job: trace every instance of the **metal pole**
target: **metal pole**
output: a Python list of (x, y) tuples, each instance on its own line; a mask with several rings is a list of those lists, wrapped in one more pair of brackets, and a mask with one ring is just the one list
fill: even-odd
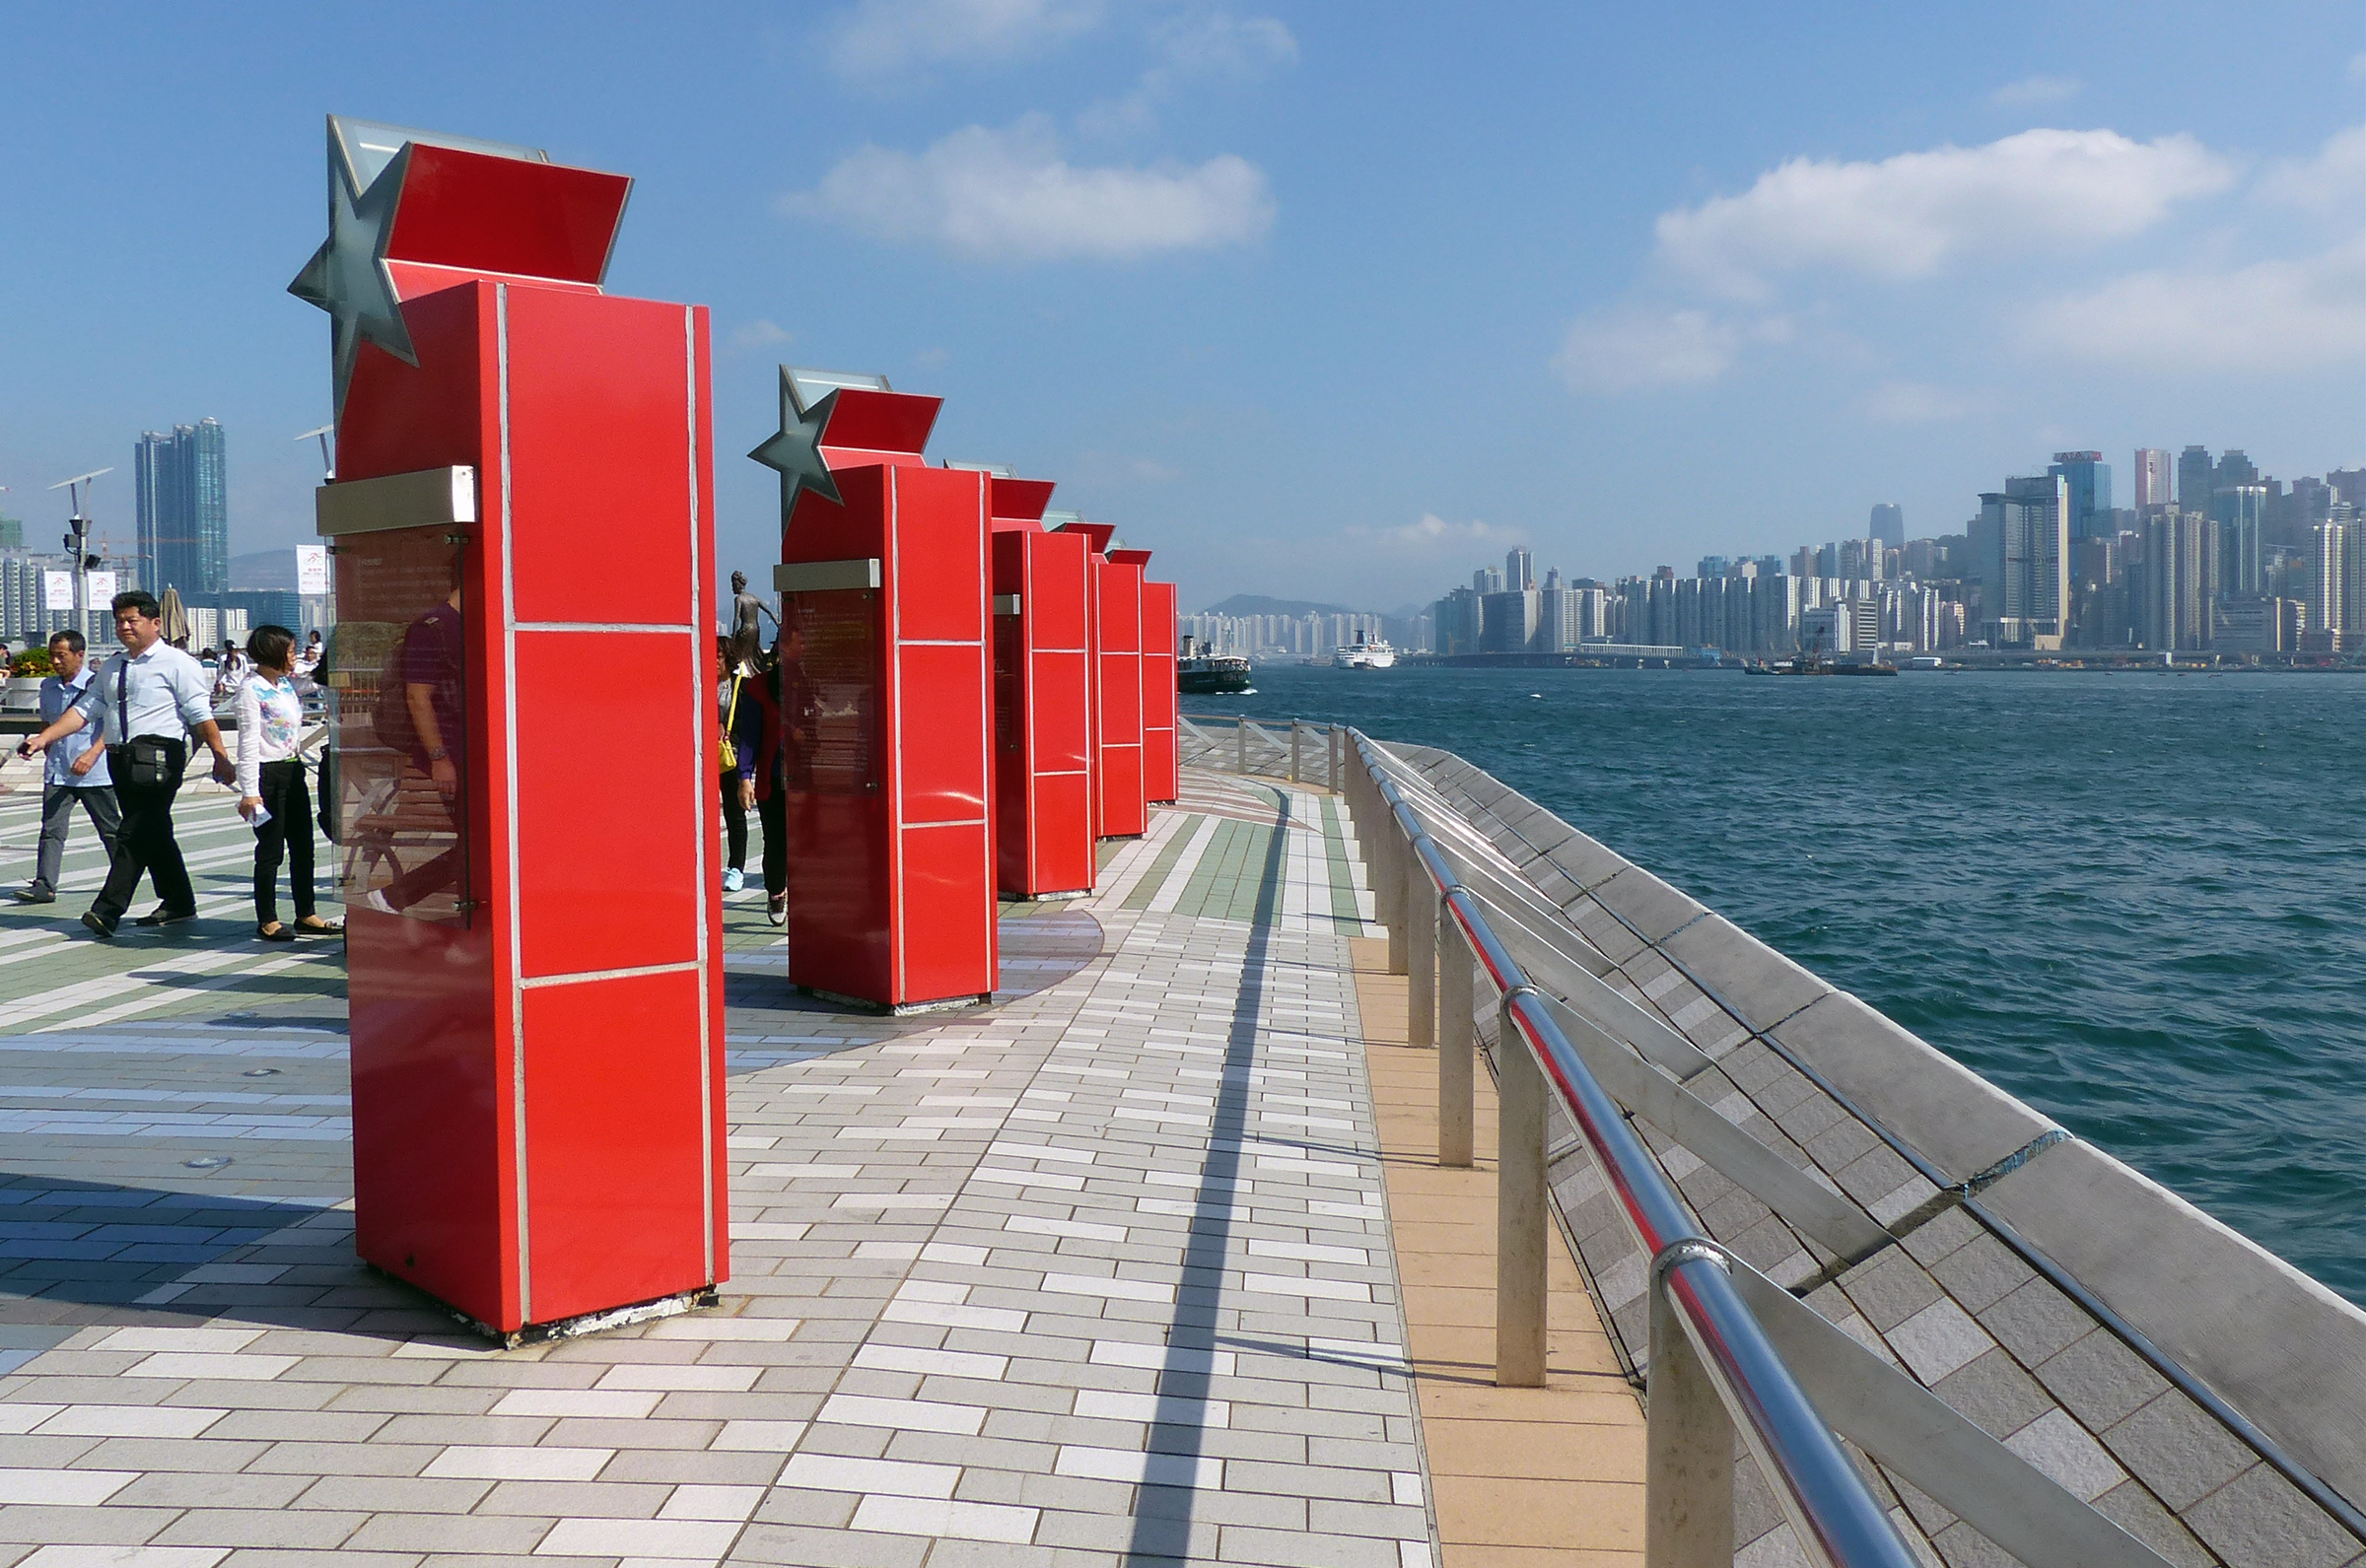
[(1710, 1376), (1677, 1318), (1660, 1279), (1654, 1276), (1650, 1289), (1648, 1396), (1646, 1449), (1644, 1568), (1730, 1568), (1733, 1558), (1733, 1484), (1734, 1429)]
[(1248, 742), (1249, 720), (1246, 715), (1241, 715), (1237, 721), (1236, 742), (1236, 774), (1243, 776), (1248, 775)]
[(1389, 862), (1385, 873), (1392, 890), (1392, 916), (1388, 923), (1388, 973), (1395, 975), (1409, 975), (1412, 909), (1419, 900), (1414, 884), (1416, 878), (1426, 885), (1427, 881), (1395, 811), (1388, 818)]
[(1294, 784), (1300, 783), (1302, 778), (1301, 759), (1301, 746), (1302, 726), (1300, 721), (1293, 717), (1290, 721), (1289, 764), (1289, 780)]
[(1540, 1065), (1511, 1016), (1514, 999), (1534, 989), (1521, 984), (1506, 991), (1499, 1001), (1496, 1063), (1498, 1093), (1498, 1186), (1496, 1385), (1506, 1387), (1544, 1387), (1546, 1380), (1547, 1317), (1546, 1080)]
[(1444, 1167), (1470, 1169), (1475, 1164), (1475, 1058), (1474, 1036), (1476, 961), (1458, 922), (1451, 918), (1440, 895), (1435, 918), (1439, 932), (1438, 1028), (1438, 1163)]
[(1439, 913), (1429, 879), (1417, 854), (1408, 856), (1404, 894), (1408, 928), (1408, 1044), (1415, 1048), (1433, 1048), (1437, 1040), (1436, 990)]

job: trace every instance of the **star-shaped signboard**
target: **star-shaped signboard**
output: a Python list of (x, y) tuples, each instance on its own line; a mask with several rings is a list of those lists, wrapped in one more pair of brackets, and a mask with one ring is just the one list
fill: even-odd
[(361, 184), (348, 152), (332, 120), (328, 142), (328, 200), (329, 236), (289, 288), (289, 292), (331, 314), (335, 411), (340, 415), (360, 344), (368, 340), (414, 367), (418, 363), (384, 254), (407, 161), (407, 147), (395, 154), (365, 189)]
[(780, 430), (749, 452), (748, 456), (782, 474), (782, 526), (787, 529), (800, 491), (810, 490), (834, 504), (844, 504), (819, 447), (838, 394), (833, 388), (807, 409), (802, 406), (797, 394), (789, 366), (780, 369)]

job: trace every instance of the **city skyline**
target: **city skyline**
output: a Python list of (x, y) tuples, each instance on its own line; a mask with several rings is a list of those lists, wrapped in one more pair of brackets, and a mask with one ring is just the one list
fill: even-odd
[[(331, 109), (529, 144), (637, 177), (615, 287), (713, 306), (718, 443), (742, 452), (768, 429), (778, 361), (876, 371), (948, 401), (939, 449), (1059, 481), (1060, 499), (1149, 546), (1199, 604), (1256, 582), (1387, 604), (1417, 597), (1455, 563), (1513, 545), (1613, 573), (1851, 531), (1879, 502), (1931, 529), (2035, 452), (2177, 445), (2202, 431), (2281, 473), (2359, 461), (2361, 101), (2348, 10), (2007, 6), (1973, 17), (1863, 8), (1799, 16), (1733, 11), (1705, 29), (1658, 14), (1416, 10), (1351, 17), (1314, 8), (840, 0), (793, 13), (735, 4), (665, 19), (593, 0), (557, 28), (541, 8), (424, 5), (413, 19), (477, 40), (424, 74), (376, 48), (374, 18), (266, 4), (212, 17), (158, 12), (127, 28), (66, 8), (28, 12), (12, 34), (4, 268), (29, 310), (0, 344), (0, 483), (36, 537), (51, 531), (41, 485), (120, 459), (126, 436), (211, 412), (240, 444), (229, 498), (240, 550), (296, 543), (308, 528), (317, 454), (292, 439), (327, 417), (321, 320), (282, 291), (319, 241), (319, 115)], [(750, 565), (771, 557), (769, 479), (751, 463), (718, 468), (722, 555)], [(2271, 94), (2160, 93), (2197, 56), (2232, 80), (2276, 81)], [(1442, 124), (1414, 125), (1392, 109), (1416, 90), (1460, 105)], [(95, 518), (130, 532), (130, 492), (102, 483)]]

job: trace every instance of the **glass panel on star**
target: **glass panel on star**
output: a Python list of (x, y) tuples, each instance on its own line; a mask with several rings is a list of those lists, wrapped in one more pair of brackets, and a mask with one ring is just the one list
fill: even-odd
[(439, 526), (350, 536), (339, 543), (336, 581), (338, 617), (325, 657), (336, 758), (337, 885), (346, 904), (432, 922), (466, 924), (471, 904), (468, 854), (468, 688), (462, 609), (461, 548)]

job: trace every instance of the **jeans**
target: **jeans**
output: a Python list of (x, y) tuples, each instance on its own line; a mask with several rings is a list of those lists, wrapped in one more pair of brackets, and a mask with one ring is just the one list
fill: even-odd
[(52, 784), (44, 787), (35, 873), (29, 891), (52, 895), (56, 893), (70, 822), (77, 803), (89, 817), (111, 861), (115, 849), (121, 817), (113, 786), (105, 784), (76, 786)]
[(288, 865), (294, 914), (299, 921), (315, 915), (311, 803), (302, 762), (292, 759), (261, 764), (258, 788), (269, 819), (254, 829), (256, 842), (253, 874), (253, 893), (258, 926), (276, 921), (276, 887), (284, 849)]
[(150, 786), (133, 783), (130, 747), (109, 744), (108, 763), (121, 815), (116, 847), (105, 882), (90, 911), (111, 928), (124, 915), (143, 875), (150, 875), (163, 910), (175, 914), (193, 913), (196, 902), (181, 852), (174, 838), (172, 808), (185, 772), (188, 748), (184, 740), (143, 736), (163, 746), (168, 760), (165, 782)]

